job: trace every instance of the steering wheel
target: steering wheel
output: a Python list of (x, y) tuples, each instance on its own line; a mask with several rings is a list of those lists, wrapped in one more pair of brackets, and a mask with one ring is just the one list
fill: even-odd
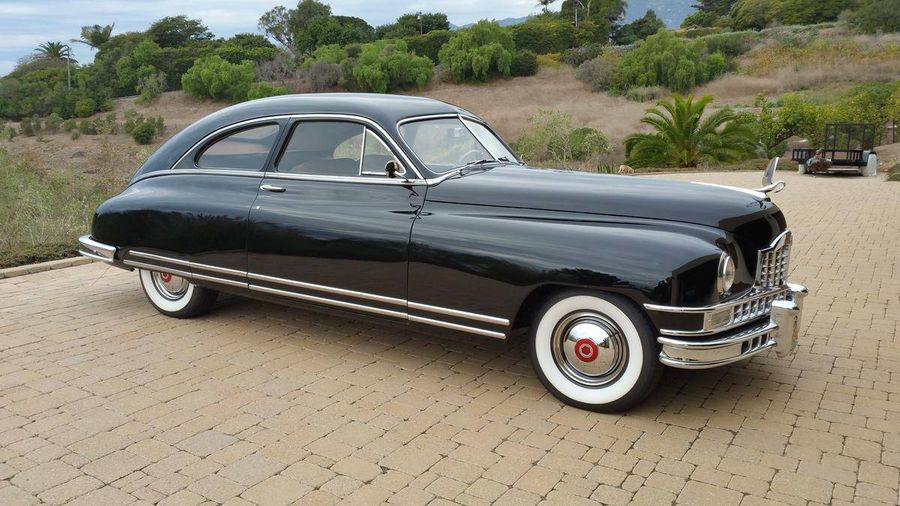
[[(482, 150), (478, 149), (472, 149), (460, 157), (458, 161), (459, 165), (464, 165), (472, 161), (476, 161), (481, 159), (485, 157)], [(476, 158), (470, 158), (470, 155)]]

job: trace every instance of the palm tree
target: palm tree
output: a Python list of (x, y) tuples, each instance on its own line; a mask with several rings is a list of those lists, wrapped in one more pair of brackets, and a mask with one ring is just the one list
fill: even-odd
[(81, 43), (87, 45), (92, 49), (99, 49), (101, 45), (108, 41), (111, 37), (114, 26), (114, 22), (112, 25), (103, 25), (83, 26), (81, 29), (81, 39), (71, 39), (71, 42)]
[(549, 11), (549, 6), (557, 0), (538, 0), (538, 6), (542, 7), (544, 13)]
[(49, 41), (39, 45), (35, 50), (39, 58), (41, 58), (58, 61), (66, 60), (66, 61), (75, 63), (75, 60), (71, 58), (71, 48), (67, 45), (60, 42)]
[(757, 152), (759, 145), (755, 131), (752, 126), (730, 109), (721, 109), (703, 118), (705, 108), (712, 100), (712, 96), (705, 96), (696, 101), (692, 95), (685, 97), (675, 94), (671, 101), (658, 101), (656, 107), (649, 109), (641, 122), (655, 128), (654, 133), (638, 133), (628, 136), (624, 141), (628, 164), (637, 167), (658, 166), (693, 167), (701, 163), (726, 163), (748, 158)]

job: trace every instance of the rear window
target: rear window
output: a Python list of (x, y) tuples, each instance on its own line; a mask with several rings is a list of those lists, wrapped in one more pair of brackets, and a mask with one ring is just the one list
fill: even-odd
[(269, 124), (257, 125), (228, 134), (215, 141), (204, 150), (197, 161), (197, 167), (211, 169), (224, 169), (257, 171), (263, 169), (267, 159), (277, 139), (280, 127), (274, 123)]

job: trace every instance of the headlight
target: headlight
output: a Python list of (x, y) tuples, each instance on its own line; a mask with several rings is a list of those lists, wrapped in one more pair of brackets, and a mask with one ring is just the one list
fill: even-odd
[(716, 286), (719, 293), (724, 294), (730, 290), (734, 282), (735, 270), (735, 265), (732, 259), (727, 253), (723, 252), (720, 257), (717, 275), (717, 281)]

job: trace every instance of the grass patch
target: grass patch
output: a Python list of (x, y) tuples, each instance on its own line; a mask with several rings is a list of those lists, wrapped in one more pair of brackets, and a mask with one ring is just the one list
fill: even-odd
[(894, 165), (888, 169), (888, 174), (887, 181), (900, 182), (900, 162), (892, 164)]
[(54, 174), (47, 170), (37, 155), (14, 156), (0, 149), (0, 268), (74, 256), (78, 236), (89, 232), (93, 213), (97, 206), (112, 194), (116, 185), (111, 179), (102, 177), (90, 178), (83, 176)]

